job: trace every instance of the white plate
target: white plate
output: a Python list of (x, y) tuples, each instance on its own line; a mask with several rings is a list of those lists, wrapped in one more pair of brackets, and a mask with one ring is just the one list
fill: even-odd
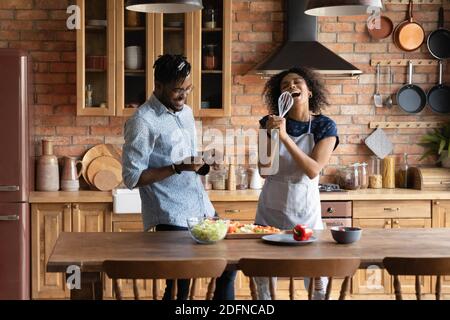
[(267, 242), (272, 244), (283, 245), (295, 245), (299, 246), (309, 244), (316, 241), (318, 239), (313, 236), (308, 240), (304, 241), (297, 241), (293, 238), (293, 234), (274, 234), (270, 235), (267, 235), (262, 237), (263, 240)]

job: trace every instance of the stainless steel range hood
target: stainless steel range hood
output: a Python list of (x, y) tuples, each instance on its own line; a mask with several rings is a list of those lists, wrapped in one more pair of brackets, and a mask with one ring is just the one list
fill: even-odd
[(285, 10), (285, 43), (263, 62), (256, 66), (253, 72), (266, 76), (272, 75), (295, 66), (303, 66), (312, 68), (327, 78), (355, 78), (363, 72), (321, 44), (317, 40), (317, 17), (304, 14), (306, 6), (308, 0), (285, 0), (286, 5)]

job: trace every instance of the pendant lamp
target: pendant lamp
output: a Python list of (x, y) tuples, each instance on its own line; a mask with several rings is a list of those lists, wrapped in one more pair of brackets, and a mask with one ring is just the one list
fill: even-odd
[(203, 9), (202, 0), (138, 0), (128, 0), (126, 4), (126, 9), (133, 11), (149, 13), (182, 13), (194, 11)]
[(310, 0), (306, 7), (305, 14), (316, 16), (350, 16), (363, 15), (367, 14), (371, 12), (371, 10), (368, 11), (369, 8), (378, 8), (382, 9), (383, 5), (381, 0)]

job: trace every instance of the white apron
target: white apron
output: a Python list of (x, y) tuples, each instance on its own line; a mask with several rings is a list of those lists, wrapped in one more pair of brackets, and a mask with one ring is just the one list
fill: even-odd
[[(321, 214), (320, 196), (318, 187), (319, 181), (319, 175), (311, 180), (299, 167), (286, 148), (284, 144), (280, 143), (279, 154), (279, 170), (277, 174), (267, 177), (259, 199), (255, 222), (257, 224), (273, 226), (282, 229), (291, 229), (297, 224), (305, 224), (310, 228), (318, 230), (323, 229)], [(298, 137), (289, 136), (305, 154), (310, 155), (315, 145), (313, 134), (311, 132), (311, 116), (310, 119), (308, 132)]]

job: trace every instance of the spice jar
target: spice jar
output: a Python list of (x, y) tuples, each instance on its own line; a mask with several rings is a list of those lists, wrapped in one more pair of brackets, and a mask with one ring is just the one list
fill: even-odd
[(204, 28), (209, 29), (213, 29), (217, 27), (216, 14), (216, 10), (213, 8), (208, 8), (204, 10), (203, 25)]
[(246, 171), (243, 167), (239, 166), (236, 170), (236, 189), (239, 190), (243, 190), (248, 189), (248, 176)]
[(92, 86), (93, 85), (89, 84), (87, 86), (86, 84), (85, 97), (85, 107), (92, 107), (93, 105), (93, 91)]
[(204, 69), (209, 70), (213, 70), (218, 68), (218, 58), (216, 55), (216, 49), (217, 45), (215, 44), (209, 44), (204, 46), (205, 52), (203, 57), (203, 61)]
[(382, 182), (381, 163), (381, 159), (375, 156), (372, 156), (369, 163), (369, 188), (378, 189), (382, 188), (383, 187)]
[(368, 174), (367, 169), (367, 163), (364, 162), (360, 164), (359, 176), (360, 180), (360, 188), (363, 189), (367, 189), (369, 184)]
[(396, 168), (395, 179), (396, 180), (395, 184), (397, 188), (408, 188), (408, 168), (409, 170), (408, 162), (407, 157), (408, 159), (408, 153), (404, 153), (402, 159), (399, 164)]
[(383, 188), (394, 189), (395, 187), (395, 158), (392, 156), (388, 156), (383, 159)]

